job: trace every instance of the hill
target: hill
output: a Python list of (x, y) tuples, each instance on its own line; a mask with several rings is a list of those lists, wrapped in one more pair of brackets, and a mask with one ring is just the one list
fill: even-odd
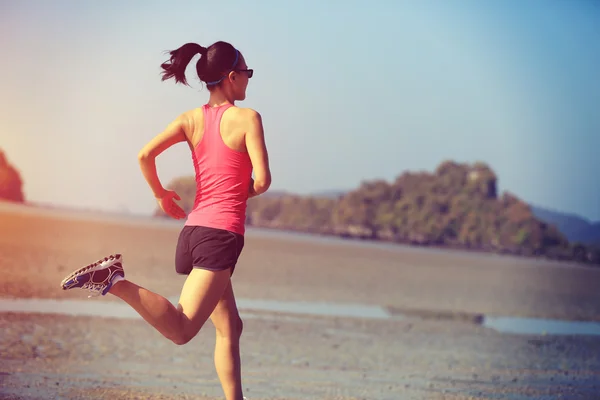
[(23, 191), (23, 183), (20, 175), (18, 171), (8, 160), (4, 152), (0, 148), (0, 200), (22, 203), (26, 200)]
[(544, 222), (555, 225), (561, 233), (565, 235), (570, 242), (576, 242), (589, 245), (595, 245), (600, 246), (600, 221), (596, 222), (592, 222), (580, 216), (568, 213), (564, 213), (544, 208), (538, 206), (530, 205), (531, 209), (535, 216)]
[[(497, 194), (497, 177), (493, 170), (484, 163), (464, 164), (447, 161), (440, 164), (434, 172), (404, 172), (391, 182), (381, 180), (365, 181), (358, 188), (345, 192), (329, 192), (316, 196), (305, 196), (283, 193), (273, 193), (268, 196), (259, 196), (248, 201), (247, 222), (250, 226), (289, 230), (372, 240), (376, 240), (425, 246), (438, 246), (562, 259), (591, 263), (600, 263), (600, 252), (590, 247), (570, 243), (567, 237), (556, 227), (535, 216), (530, 206), (511, 193)], [(182, 180), (177, 181), (169, 187), (177, 191), (182, 198), (182, 204), (187, 213), (192, 210), (194, 187), (189, 187), (194, 181), (188, 178), (185, 187), (178, 188)], [(157, 215), (163, 215), (159, 209)]]
[[(534, 216), (541, 221), (555, 226), (561, 233), (565, 235), (568, 241), (572, 243), (580, 243), (586, 245), (591, 245), (600, 247), (600, 221), (596, 222), (592, 222), (580, 216), (570, 213), (566, 213), (537, 206), (530, 203), (529, 206)], [(311, 197), (324, 198), (340, 198), (349, 191), (337, 190), (330, 190), (328, 191), (313, 193)], [(281, 193), (276, 193), (275, 196), (281, 196)]]

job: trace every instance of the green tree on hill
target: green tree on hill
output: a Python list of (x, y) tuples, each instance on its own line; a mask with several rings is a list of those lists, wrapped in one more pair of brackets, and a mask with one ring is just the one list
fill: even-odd
[(7, 200), (9, 201), (23, 203), (25, 199), (22, 188), (23, 184), (19, 173), (14, 166), (9, 163), (7, 157), (1, 149), (0, 152), (0, 200)]

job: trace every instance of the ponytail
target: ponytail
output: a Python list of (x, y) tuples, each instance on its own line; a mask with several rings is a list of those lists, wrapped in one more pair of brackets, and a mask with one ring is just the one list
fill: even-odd
[(191, 60), (195, 55), (199, 54), (202, 56), (206, 55), (207, 49), (195, 43), (187, 43), (177, 49), (169, 52), (171, 57), (168, 61), (161, 64), (162, 72), (162, 81), (174, 78), (177, 83), (181, 83), (189, 86), (186, 79), (185, 72), (188, 65)]

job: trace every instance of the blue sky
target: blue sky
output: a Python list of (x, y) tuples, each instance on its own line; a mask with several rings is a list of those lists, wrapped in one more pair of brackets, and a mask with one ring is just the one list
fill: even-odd
[[(0, 1), (0, 50), (3, 56), (0, 77), (0, 146), (23, 174), (27, 199), (71, 206), (150, 213), (156, 204), (139, 170), (135, 156), (140, 148), (181, 112), (204, 104), (208, 92), (197, 83), (192, 67), (188, 70), (193, 89), (160, 80), (160, 63), (166, 59), (164, 52), (191, 40), (206, 46), (217, 40), (228, 40), (240, 49), (255, 72), (249, 86), (247, 100), (238, 105), (257, 109), (263, 116), (274, 179), (272, 189), (303, 193), (356, 187), (362, 180), (391, 179), (406, 170), (432, 170), (447, 158), (463, 162), (485, 161), (498, 173), (500, 190), (509, 190), (528, 202), (600, 220), (600, 157), (600, 4), (594, 0), (462, 1), (327, 1), (180, 1)], [(165, 184), (174, 177), (194, 173), (188, 149), (182, 143), (158, 159), (159, 175)]]

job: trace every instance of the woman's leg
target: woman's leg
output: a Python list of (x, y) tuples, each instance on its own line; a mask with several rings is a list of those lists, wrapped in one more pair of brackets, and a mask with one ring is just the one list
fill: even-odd
[(187, 278), (182, 289), (178, 307), (173, 306), (166, 298), (126, 280), (118, 281), (110, 288), (109, 292), (125, 301), (133, 308), (149, 323), (168, 339), (172, 340), (175, 344), (182, 345), (188, 342), (198, 333), (217, 305), (230, 281), (230, 270), (212, 271), (194, 268)]
[(241, 376), (240, 345), (240, 338), (243, 326), (236, 304), (232, 286), (230, 281), (222, 297), (210, 317), (216, 329), (216, 340), (214, 358), (215, 367), (221, 383), (225, 396), (227, 400), (243, 400)]

